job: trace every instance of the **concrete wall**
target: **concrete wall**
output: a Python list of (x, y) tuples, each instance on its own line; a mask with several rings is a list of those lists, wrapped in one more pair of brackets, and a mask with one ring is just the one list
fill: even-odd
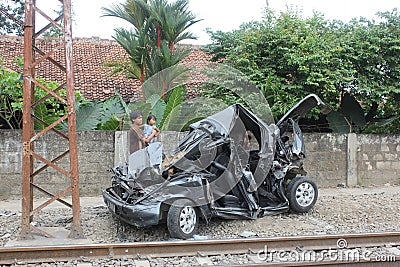
[(5, 130), (0, 130), (0, 179), (1, 183), (0, 188), (0, 200), (8, 197), (11, 195), (21, 194), (21, 177), (22, 173), (21, 168), (21, 158), (22, 138), (21, 131)]
[[(340, 134), (305, 134), (307, 157), (304, 168), (308, 171), (308, 176), (314, 178), (319, 186), (325, 187), (343, 184), (350, 186), (392, 183), (393, 184), (400, 184), (400, 136)], [(110, 185), (110, 174), (107, 170), (126, 158), (127, 132), (99, 131), (83, 131), (78, 133), (78, 149), (80, 188), (81, 195), (88, 196), (101, 195), (101, 190)], [(20, 197), (21, 193), (21, 131), (0, 130), (0, 177), (1, 181), (0, 192), (0, 199)], [(67, 142), (55, 134), (47, 134), (35, 143), (35, 151), (46, 158), (52, 159), (67, 149)], [(49, 168), (35, 178), (35, 183), (54, 193), (58, 192), (69, 185), (69, 180), (61, 174)], [(164, 145), (166, 151), (173, 149), (183, 133), (163, 132), (159, 139)], [(68, 170), (67, 160), (63, 159), (58, 164)], [(35, 192), (35, 197), (40, 195)]]
[(346, 170), (347, 168), (347, 162), (346, 158), (347, 152), (347, 136), (342, 134), (319, 134), (308, 134), (304, 135), (306, 147), (306, 159), (304, 163), (304, 168), (307, 172), (309, 177), (316, 179), (319, 186), (336, 186), (339, 184), (346, 184), (347, 174)]
[(400, 136), (384, 135), (377, 136), (371, 135), (360, 135), (357, 137), (358, 147), (357, 159), (358, 163), (357, 166), (358, 178), (359, 176), (358, 183), (361, 185), (382, 184), (389, 183), (400, 183)]
[[(113, 165), (114, 159), (114, 131), (77, 131), (80, 187), (80, 191), (82, 195), (101, 195), (101, 189), (109, 185), (110, 181), (110, 176), (107, 170)], [(0, 199), (4, 199), (10, 197), (16, 197), (21, 195), (22, 166), (22, 156), (21, 152), (22, 142), (22, 131), (0, 130), (0, 177), (1, 181), (0, 190)], [(35, 152), (50, 161), (68, 149), (68, 144), (65, 139), (53, 133), (48, 133), (35, 142)], [(46, 190), (53, 193), (57, 193), (61, 191), (70, 184), (69, 178), (50, 167), (35, 177), (35, 183), (41, 186)], [(68, 157), (67, 157), (55, 163), (68, 171), (69, 169)], [(34, 161), (37, 168), (44, 165), (42, 163)], [(34, 192), (35, 196), (40, 196), (39, 190)]]

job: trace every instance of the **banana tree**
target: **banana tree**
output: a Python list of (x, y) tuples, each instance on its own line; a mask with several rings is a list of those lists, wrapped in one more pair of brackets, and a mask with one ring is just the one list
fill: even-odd
[[(103, 102), (98, 101), (88, 102), (77, 106), (76, 115), (76, 124), (77, 130), (121, 130), (123, 121), (125, 114), (124, 105), (119, 97), (115, 96)], [(67, 127), (67, 124), (64, 124), (64, 127)]]
[(342, 97), (339, 109), (328, 114), (327, 119), (329, 123), (330, 127), (334, 132), (345, 133), (361, 132), (362, 128), (366, 125), (366, 119), (362, 108), (358, 101), (351, 95), (346, 93)]

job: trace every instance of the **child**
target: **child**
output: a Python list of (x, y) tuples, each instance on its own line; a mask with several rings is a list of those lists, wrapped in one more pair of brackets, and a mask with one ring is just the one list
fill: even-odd
[[(145, 125), (144, 126), (143, 132), (146, 137), (150, 136), (154, 129), (156, 132), (155, 137), (159, 135), (160, 131), (156, 126), (156, 118), (154, 115), (150, 114), (147, 118), (147, 121)], [(154, 141), (154, 139), (151, 139), (149, 143), (155, 142)]]

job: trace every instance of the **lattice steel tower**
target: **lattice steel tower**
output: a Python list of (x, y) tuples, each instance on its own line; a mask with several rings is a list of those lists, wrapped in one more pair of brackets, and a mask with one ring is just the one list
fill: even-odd
[[(72, 52), (72, 35), (71, 0), (59, 0), (62, 5), (63, 14), (53, 19), (39, 8), (36, 0), (25, 0), (24, 46), (24, 66), (23, 75), (24, 87), (23, 96), (22, 169), (22, 218), (21, 239), (27, 239), (32, 238), (32, 231), (36, 231), (45, 235), (50, 236), (31, 224), (36, 213), (55, 201), (59, 201), (72, 209), (72, 227), (69, 237), (74, 238), (83, 237), (80, 219), (80, 210), (78, 164), (76, 132), (76, 117), (74, 98), (74, 86)], [(55, 133), (68, 143), (66, 151), (51, 159), (47, 159), (35, 151), (35, 142), (51, 131)], [(57, 119), (54, 123), (48, 124), (35, 115), (34, 108), (49, 98), (53, 98), (61, 104), (66, 106), (68, 110), (67, 114)], [(68, 180), (68, 186), (57, 193), (51, 192), (35, 183), (35, 178), (49, 167), (55, 169), (59, 175), (64, 175)], [(53, 90), (45, 86), (35, 74), (38, 67), (45, 61), (50, 62), (64, 73), (59, 79), (61, 85)], [(36, 39), (43, 33), (52, 27), (56, 27), (63, 32), (62, 39), (58, 40), (59, 45), (55, 48), (45, 52), (36, 45)], [(40, 15), (49, 22), (46, 26), (35, 33), (35, 15)], [(34, 204), (34, 195), (37, 191), (46, 194), (49, 199), (35, 208)], [(60, 131), (55, 127), (64, 121), (68, 121), (68, 131)], [(43, 90), (48, 94), (44, 97), (35, 100), (34, 94), (36, 90)], [(68, 193), (72, 193), (72, 204), (60, 199)], [(63, 168), (59, 161), (65, 157), (69, 163), (69, 167)], [(34, 122), (44, 125), (42, 130), (34, 131)], [(61, 60), (56, 60), (54, 56), (57, 51), (63, 51)], [(66, 94), (61, 94), (62, 89), (66, 89)], [(41, 1), (47, 5), (49, 1)]]

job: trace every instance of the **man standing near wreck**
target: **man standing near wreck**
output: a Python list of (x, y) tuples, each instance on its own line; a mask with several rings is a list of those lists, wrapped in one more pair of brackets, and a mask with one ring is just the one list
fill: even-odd
[(132, 123), (129, 133), (129, 148), (130, 154), (131, 154), (145, 147), (145, 145), (151, 141), (156, 135), (157, 131), (153, 129), (151, 134), (147, 137), (143, 134), (143, 130), (142, 115), (141, 111), (137, 110), (135, 110), (130, 113), (130, 119)]

